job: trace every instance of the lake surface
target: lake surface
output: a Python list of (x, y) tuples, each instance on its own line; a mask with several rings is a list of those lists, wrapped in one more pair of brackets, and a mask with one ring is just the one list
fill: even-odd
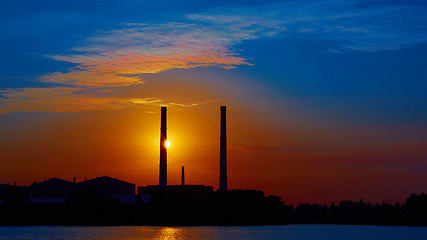
[(376, 240), (385, 239), (389, 240), (414, 239), (427, 239), (427, 227), (361, 226), (327, 225), (288, 225), (286, 226), (266, 226), (244, 227), (139, 227), (32, 227), (0, 227), (0, 239), (23, 239), (66, 240), (117, 239), (121, 240), (146, 239), (207, 239), (211, 240), (228, 239), (246, 239), (250, 240), (261, 239), (312, 240), (310, 239), (331, 240), (341, 239), (350, 240)]

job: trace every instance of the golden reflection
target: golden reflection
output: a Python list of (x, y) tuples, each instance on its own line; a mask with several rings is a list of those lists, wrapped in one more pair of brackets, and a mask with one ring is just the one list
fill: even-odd
[(182, 239), (182, 230), (180, 229), (168, 227), (164, 227), (163, 229), (162, 227), (156, 235), (154, 239), (161, 240), (167, 240)]

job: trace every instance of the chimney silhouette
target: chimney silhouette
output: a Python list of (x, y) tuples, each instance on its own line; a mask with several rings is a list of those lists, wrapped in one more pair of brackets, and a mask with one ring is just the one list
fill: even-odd
[(219, 190), (224, 190), (224, 191), (228, 190), (227, 175), (227, 150), (226, 129), (226, 106), (221, 106), (220, 109), (221, 113), (221, 117), (220, 124), (221, 122), (220, 129), (221, 127), (220, 134), (220, 175)]
[(166, 114), (167, 108), (165, 107), (161, 107), (161, 127), (160, 148), (160, 163), (159, 184), (159, 188), (165, 190), (166, 190), (167, 186), (167, 150), (166, 145), (167, 135)]
[(181, 185), (184, 186), (185, 184), (185, 179), (184, 170), (184, 166), (182, 166), (182, 170)]

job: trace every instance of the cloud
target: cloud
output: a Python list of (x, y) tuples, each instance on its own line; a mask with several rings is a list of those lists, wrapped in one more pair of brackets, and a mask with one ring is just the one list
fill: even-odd
[[(358, 1), (346, 0), (330, 0), (328, 1), (286, 1), (253, 7), (220, 8), (182, 16), (179, 22), (156, 22), (151, 24), (135, 22), (116, 25), (109, 30), (95, 33), (80, 45), (58, 54), (47, 54), (48, 58), (73, 64), (69, 71), (49, 73), (39, 77), (38, 82), (57, 83), (70, 87), (52, 88), (35, 88), (3, 90), (2, 112), (9, 111), (49, 110), (68, 111), (116, 107), (129, 104), (132, 100), (128, 99), (110, 98), (93, 94), (81, 94), (77, 89), (90, 89), (107, 87), (130, 86), (143, 83), (144, 74), (161, 72), (173, 69), (187, 69), (204, 66), (214, 66), (228, 69), (252, 64), (234, 48), (245, 41), (257, 39), (295, 37), (302, 34), (337, 42), (336, 47), (329, 52), (342, 53), (350, 51), (370, 52), (400, 49), (427, 42), (427, 16), (423, 7), (391, 5), (358, 6)], [(174, 102), (175, 105), (191, 106), (191, 104)], [(46, 101), (55, 99), (61, 100), (54, 104)]]
[(89, 89), (77, 87), (54, 87), (52, 88), (24, 88), (0, 90), (0, 114), (5, 114), (9, 112), (37, 111), (40, 112), (73, 112), (82, 111), (105, 110), (118, 110), (130, 108), (141, 108), (147, 113), (152, 113), (153, 107), (165, 106), (179, 108), (185, 108), (197, 106), (204, 104), (216, 103), (218, 100), (204, 100), (198, 101), (184, 100), (177, 102), (172, 100), (147, 97), (117, 97), (99, 96), (95, 92), (104, 92), (104, 89)]
[(0, 110), (0, 114), (4, 114), (11, 111), (31, 111), (54, 112), (71, 112), (91, 110), (106, 110), (111, 109), (115, 110), (132, 107), (147, 106), (153, 106), (168, 105), (168, 103), (160, 99), (148, 98), (125, 98), (103, 97), (94, 96), (93, 94), (78, 94), (83, 89), (79, 88), (58, 87), (54, 88), (33, 88), (11, 89), (7, 91), (0, 91), (0, 93), (3, 97), (0, 103), (7, 103)]
[(311, 34), (322, 38), (341, 42), (341, 45), (330, 51), (375, 51), (399, 49), (427, 41), (427, 18), (421, 9), (409, 6), (390, 6), (358, 7), (358, 1), (348, 0), (330, 0), (328, 1), (287, 1), (254, 7), (212, 9), (205, 12), (185, 15), (181, 22), (172, 22), (148, 24), (144, 23), (126, 23), (107, 31), (100, 32), (87, 39), (85, 45), (73, 48), (71, 54), (48, 55), (53, 59), (76, 64), (69, 72), (49, 74), (39, 79), (45, 82), (71, 83), (83, 86), (121, 86), (141, 83), (139, 76), (146, 73), (155, 73), (178, 68), (192, 68), (202, 66), (217, 66), (225, 68), (234, 68), (239, 65), (250, 65), (246, 58), (240, 56), (234, 47), (246, 40), (275, 37), (288, 37), (300, 34)]
[(114, 72), (108, 71), (103, 72), (101, 71), (79, 70), (72, 70), (66, 73), (58, 72), (50, 73), (46, 75), (39, 77), (40, 82), (51, 82), (82, 86), (89, 87), (119, 86), (126, 86), (143, 83), (138, 77), (120, 75)]
[(103, 32), (88, 39), (86, 46), (72, 48), (73, 54), (52, 55), (47, 56), (56, 60), (77, 64), (69, 72), (61, 73), (60, 72), (49, 74), (39, 79), (44, 82), (68, 83), (80, 86), (121, 86), (141, 83), (139, 75), (149, 73), (157, 73), (171, 69), (190, 68), (205, 66), (217, 66), (228, 69), (233, 68), (237, 65), (250, 65), (245, 58), (241, 57), (231, 47), (245, 39), (255, 39), (263, 30), (267, 34), (273, 32), (263, 27), (257, 27), (260, 29), (242, 29), (238, 31), (231, 29), (219, 31), (216, 26), (199, 25), (187, 23), (172, 23), (152, 25), (140, 23), (132, 23), (123, 25), (118, 29)]
[[(237, 31), (241, 29), (250, 30), (246, 34), (254, 34), (260, 37), (270, 36), (279, 37), (292, 37), (301, 34), (309, 34), (323, 39), (336, 41), (340, 44), (332, 51), (355, 51), (368, 52), (396, 50), (427, 42), (427, 18), (425, 7), (403, 4), (365, 6), (361, 1), (349, 0), (330, 0), (328, 1), (285, 1), (265, 5), (261, 7), (233, 8), (213, 10), (205, 13), (190, 15), (190, 19), (217, 24), (226, 29), (233, 29)], [(261, 28), (273, 30), (274, 31), (256, 31)], [(252, 36), (247, 39), (254, 39)]]
[(75, 64), (68, 72), (54, 72), (38, 77), (39, 81), (49, 83), (60, 83), (70, 87), (6, 89), (0, 93), (4, 99), (0, 104), (4, 106), (0, 113), (12, 111), (56, 111), (60, 112), (102, 109), (114, 109), (147, 105), (159, 104), (183, 107), (195, 106), (208, 100), (202, 99), (197, 103), (177, 102), (170, 103), (150, 98), (136, 98), (100, 97), (94, 90), (92, 94), (81, 94), (98, 88), (107, 87), (129, 86), (143, 83), (141, 75), (149, 73), (157, 73), (172, 69), (185, 69), (203, 66), (217, 66), (228, 69), (242, 64), (250, 65), (245, 58), (240, 57), (231, 47), (246, 38), (255, 38), (253, 31), (229, 32), (217, 31), (215, 27), (198, 25), (186, 23), (172, 23), (150, 25), (143, 23), (133, 23), (123, 24), (114, 29), (99, 33), (87, 39), (85, 45), (71, 49), (69, 54), (47, 55), (47, 57), (57, 60)]

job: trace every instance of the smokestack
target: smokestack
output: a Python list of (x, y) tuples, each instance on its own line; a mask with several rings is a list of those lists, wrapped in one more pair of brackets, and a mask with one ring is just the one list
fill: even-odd
[(75, 185), (76, 181), (76, 177), (73, 177), (73, 182)]
[(184, 186), (185, 184), (185, 179), (184, 170), (184, 166), (182, 166), (182, 172), (181, 185)]
[(160, 163), (159, 184), (159, 188), (162, 189), (166, 190), (167, 186), (167, 150), (166, 146), (167, 136), (166, 114), (167, 108), (165, 107), (161, 107), (161, 128), (160, 149)]
[(221, 122), (220, 129), (221, 127), (220, 134), (220, 177), (219, 190), (228, 190), (227, 175), (227, 153), (226, 132), (226, 106), (222, 106), (220, 107), (221, 115), (221, 119), (220, 124)]

